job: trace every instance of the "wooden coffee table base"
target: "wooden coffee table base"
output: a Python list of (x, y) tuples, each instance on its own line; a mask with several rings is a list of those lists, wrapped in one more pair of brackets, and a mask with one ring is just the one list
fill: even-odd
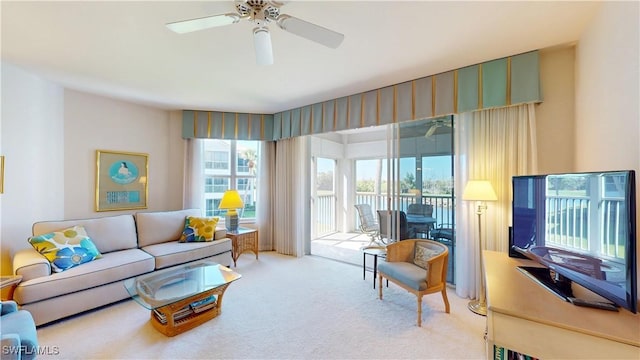
[[(151, 316), (150, 321), (154, 328), (165, 335), (171, 337), (191, 329), (201, 324), (218, 316), (221, 312), (222, 299), (225, 291), (230, 284), (230, 282), (219, 287), (204, 292), (199, 294), (156, 309), (151, 311)], [(215, 301), (209, 304), (211, 307), (199, 312), (191, 310), (188, 316), (175, 320), (174, 317), (185, 311), (195, 302), (206, 299), (212, 295), (216, 297)], [(156, 314), (157, 311), (166, 317), (166, 323), (163, 323)]]

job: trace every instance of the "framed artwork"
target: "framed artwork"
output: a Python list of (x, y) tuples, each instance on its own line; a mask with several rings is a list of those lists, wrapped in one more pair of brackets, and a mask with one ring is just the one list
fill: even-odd
[(140, 209), (147, 209), (148, 185), (148, 154), (140, 153), (107, 151), (105, 150), (96, 150), (96, 188), (95, 197), (96, 211), (106, 211)]

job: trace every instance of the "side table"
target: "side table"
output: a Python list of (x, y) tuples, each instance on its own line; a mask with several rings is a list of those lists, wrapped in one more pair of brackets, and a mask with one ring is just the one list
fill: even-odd
[(386, 248), (382, 247), (369, 247), (363, 249), (363, 281), (366, 277), (366, 271), (368, 270), (366, 266), (366, 259), (367, 255), (372, 256), (373, 258), (373, 266), (372, 270), (373, 274), (373, 288), (375, 289), (376, 284), (377, 268), (378, 257), (385, 259), (386, 257)]
[(254, 253), (258, 260), (258, 229), (253, 229), (240, 227), (236, 230), (232, 231), (227, 231), (227, 235), (232, 241), (232, 258), (234, 263), (234, 267), (237, 267), (236, 263), (238, 258), (243, 252), (250, 251)]
[[(0, 276), (0, 289), (2, 289), (2, 293), (1, 300), (13, 300), (13, 293), (16, 287), (22, 280), (22, 275), (16, 275), (14, 276)], [(8, 287), (8, 290), (4, 289)], [(5, 291), (7, 292), (5, 297)]]

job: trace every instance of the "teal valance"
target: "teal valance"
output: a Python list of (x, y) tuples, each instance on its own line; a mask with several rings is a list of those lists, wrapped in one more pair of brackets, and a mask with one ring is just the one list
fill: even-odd
[(374, 90), (309, 105), (273, 114), (255, 114), (189, 110), (183, 110), (183, 138), (205, 138), (251, 140), (275, 140), (299, 136), (437, 117), (483, 109), (542, 101), (539, 71), (539, 55), (538, 50), (462, 68), (397, 84)]

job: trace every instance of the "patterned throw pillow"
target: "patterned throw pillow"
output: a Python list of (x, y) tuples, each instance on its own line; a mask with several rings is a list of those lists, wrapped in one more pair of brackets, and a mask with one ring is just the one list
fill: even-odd
[(428, 260), (440, 254), (442, 250), (436, 249), (432, 249), (425, 245), (417, 243), (414, 249), (414, 258), (413, 260), (414, 264), (422, 268), (427, 269), (428, 265)]
[(187, 216), (185, 220), (185, 226), (179, 242), (204, 242), (213, 241), (217, 224), (220, 218), (216, 217), (211, 218), (201, 217)]
[(66, 229), (36, 236), (29, 238), (30, 244), (40, 253), (48, 259), (54, 272), (61, 272), (84, 263), (89, 262), (102, 256), (95, 245), (87, 234), (83, 226), (74, 226)]

